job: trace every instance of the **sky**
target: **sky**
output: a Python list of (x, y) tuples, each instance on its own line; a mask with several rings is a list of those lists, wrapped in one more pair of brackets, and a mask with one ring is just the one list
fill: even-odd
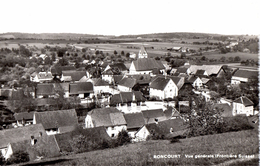
[(216, 34), (237, 35), (243, 34), (256, 35), (260, 35), (260, 1), (258, 0), (175, 0), (83, 0), (1, 0), (0, 3), (1, 8), (0, 12), (1, 18), (0, 33), (13, 32), (36, 33), (79, 33), (90, 34), (113, 35), (147, 34), (152, 33), (183, 32), (216, 33)]

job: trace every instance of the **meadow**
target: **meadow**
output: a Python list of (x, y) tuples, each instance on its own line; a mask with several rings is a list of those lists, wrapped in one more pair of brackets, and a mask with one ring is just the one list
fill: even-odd
[[(259, 151), (258, 132), (256, 128), (252, 130), (249, 130), (204, 136), (182, 139), (178, 142), (172, 143), (168, 140), (152, 140), (132, 144), (128, 144), (118, 148), (101, 150), (94, 151), (80, 154), (76, 154), (62, 157), (52, 160), (42, 161), (41, 163), (31, 162), (32, 165), (71, 165), (125, 165), (129, 166), (158, 165), (164, 166), (169, 165), (211, 165), (220, 164), (232, 160), (240, 162), (244, 162), (243, 159), (238, 157), (239, 154), (244, 155), (254, 155), (256, 158)], [(159, 158), (153, 157), (160, 155), (170, 155), (174, 158)], [(198, 156), (200, 155), (209, 155), (208, 157)], [(219, 154), (226, 157), (215, 156)], [(237, 157), (233, 156), (237, 154)], [(247, 163), (251, 163), (248, 160)], [(254, 164), (257, 161), (253, 161)]]

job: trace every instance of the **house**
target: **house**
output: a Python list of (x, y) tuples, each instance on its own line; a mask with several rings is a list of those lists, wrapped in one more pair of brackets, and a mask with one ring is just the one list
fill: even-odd
[(36, 98), (44, 98), (48, 97), (46, 98), (54, 97), (56, 95), (55, 88), (53, 83), (40, 83), (42, 84), (37, 84), (36, 89)]
[(95, 80), (94, 83), (94, 93), (97, 94), (106, 93), (110, 93), (110, 88), (109, 83), (99, 78), (100, 79)]
[(135, 140), (133, 140), (137, 142), (140, 141), (144, 141), (146, 140), (148, 136), (164, 138), (171, 138), (179, 136), (184, 136), (185, 132), (187, 131), (187, 127), (184, 123), (184, 120), (180, 119), (170, 119), (168, 120), (167, 120), (156, 123), (147, 124), (141, 127), (135, 134)]
[(158, 77), (167, 78), (171, 79), (177, 86), (179, 91), (181, 89), (185, 82), (185, 78), (184, 77), (172, 76), (168, 76), (158, 75), (156, 76), (152, 79), (152, 81)]
[(88, 113), (85, 119), (85, 128), (90, 128), (103, 126), (105, 127), (107, 132), (110, 137), (116, 137), (120, 131), (125, 130), (127, 130), (127, 125), (124, 117), (122, 111), (121, 113), (118, 109), (111, 107), (106, 107), (108, 108), (104, 108), (94, 109), (89, 112)]
[(33, 125), (29, 125), (27, 126), (10, 129), (0, 130), (0, 151), (4, 157), (5, 158), (7, 159), (8, 158), (12, 155), (12, 152), (7, 150), (10, 143), (14, 143), (26, 140), (31, 140), (32, 135), (34, 138), (43, 137), (47, 135), (44, 128), (42, 124), (35, 124)]
[(152, 58), (142, 58), (138, 59), (132, 62), (129, 69), (129, 74), (148, 74), (152, 73), (153, 68), (154, 69), (157, 69), (164, 73), (165, 73), (165, 68), (163, 64), (162, 65), (161, 61), (156, 60)]
[(176, 71), (178, 73), (183, 73), (187, 75), (190, 75), (191, 72), (189, 68), (185, 67), (178, 67)]
[(233, 101), (232, 105), (233, 107), (233, 116), (237, 115), (241, 115), (242, 114), (247, 116), (252, 115), (254, 115), (254, 104), (251, 100), (244, 96), (243, 96), (241, 97), (240, 97)]
[(112, 69), (117, 70), (122, 73), (126, 73), (127, 71), (127, 69), (124, 63), (115, 63), (111, 64), (108, 64), (106, 68), (103, 70), (106, 71), (109, 69)]
[(242, 70), (237, 70), (234, 74), (231, 79), (231, 84), (237, 84), (249, 82), (251, 79), (258, 78), (258, 71)]
[[(66, 132), (68, 128), (68, 126), (73, 126), (78, 125), (78, 120), (77, 115), (75, 109), (70, 109), (68, 110), (49, 111), (41, 112), (36, 112), (34, 113), (33, 124), (42, 124), (47, 134), (47, 135), (51, 135), (64, 132), (63, 131), (63, 128)], [(73, 129), (73, 128), (74, 127), (70, 128)]]
[(199, 77), (193, 76), (189, 76), (186, 80), (186, 82), (191, 84), (194, 88), (201, 88), (203, 84), (202, 83), (201, 79)]
[(75, 66), (53, 66), (52, 68), (51, 66), (51, 71), (52, 75), (58, 77), (59, 79), (62, 74), (62, 71), (75, 71), (76, 70)]
[(54, 136), (52, 135), (48, 136), (41, 136), (37, 137), (31, 136), (31, 138), (17, 142), (11, 143), (8, 145), (7, 152), (8, 154), (7, 159), (13, 154), (20, 151), (27, 152), (29, 156), (29, 160), (31, 161), (36, 160), (40, 158), (44, 158), (57, 157), (61, 155), (60, 153), (60, 149), (58, 145)]
[(138, 58), (148, 58), (148, 55), (146, 50), (144, 46), (141, 46), (140, 50), (138, 54)]
[(42, 82), (40, 83), (45, 82), (52, 81), (53, 79), (52, 73), (50, 72), (42, 72), (36, 73), (35, 71), (32, 75), (31, 73), (30, 81), (35, 82)]
[(61, 152), (63, 153), (72, 152), (73, 150), (73, 149), (70, 142), (72, 142), (74, 138), (80, 135), (82, 135), (90, 141), (92, 141), (96, 143), (96, 144), (100, 144), (104, 142), (105, 141), (110, 141), (111, 139), (108, 134), (107, 135), (106, 128), (103, 126), (99, 126), (101, 127), (88, 128), (84, 129), (80, 127), (75, 128), (75, 130), (68, 132), (54, 135)]
[(154, 97), (160, 99), (173, 98), (177, 96), (178, 96), (178, 88), (176, 84), (169, 78), (157, 77), (156, 79), (151, 82), (149, 87), (150, 91), (150, 97)]
[(62, 71), (62, 75), (60, 80), (64, 82), (74, 82), (79, 81), (82, 77), (87, 76), (86, 71), (79, 71), (73, 70), (71, 71)]
[(219, 77), (223, 77), (225, 74), (225, 70), (224, 70), (222, 65), (190, 65), (189, 67), (191, 74), (196, 74), (197, 70), (205, 70), (207, 72), (208, 76), (213, 77), (211, 76)]
[(167, 119), (164, 112), (163, 113), (163, 109), (152, 109), (148, 110), (142, 110), (142, 113), (145, 120), (145, 124), (156, 123), (160, 121), (163, 121)]
[(131, 92), (121, 92), (118, 94), (113, 95), (110, 99), (110, 105), (112, 106), (116, 106), (117, 109), (125, 113), (141, 112), (141, 108), (137, 106), (141, 106), (143, 102), (147, 101), (146, 100), (143, 96), (143, 94), (139, 91), (133, 91)]
[(90, 82), (76, 82), (78, 83), (73, 83), (69, 84), (69, 96), (77, 96), (81, 98), (82, 99), (89, 97), (92, 98), (93, 94), (94, 96), (94, 91), (93, 84)]
[(138, 113), (124, 114), (124, 117), (126, 121), (127, 125), (127, 131), (130, 137), (134, 138), (135, 134), (138, 130), (140, 128), (144, 125), (145, 125), (145, 121), (142, 113), (140, 112)]
[(207, 70), (197, 70), (195, 74), (196, 76), (201, 77), (207, 77), (208, 75), (206, 71)]
[(133, 88), (136, 84), (136, 79), (130, 78), (125, 77), (125, 78), (122, 79), (118, 82), (117, 89), (122, 92), (131, 92)]
[(34, 112), (22, 112), (20, 113), (15, 113), (14, 115), (16, 121), (17, 121), (16, 125), (17, 123), (17, 126), (26, 126), (32, 124), (33, 124), (33, 118)]

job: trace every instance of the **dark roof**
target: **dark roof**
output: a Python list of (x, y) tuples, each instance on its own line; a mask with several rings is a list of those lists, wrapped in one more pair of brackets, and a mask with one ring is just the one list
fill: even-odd
[(51, 98), (35, 98), (34, 101), (35, 105), (38, 106), (56, 105), (57, 103), (55, 99)]
[(149, 84), (151, 82), (152, 78), (149, 74), (138, 74), (136, 75), (127, 75), (128, 78), (132, 78), (136, 79), (136, 83), (141, 84)]
[(124, 117), (126, 121), (127, 125), (127, 129), (139, 128), (143, 126), (145, 123), (145, 121), (142, 113), (132, 113), (130, 114), (124, 114)]
[(106, 108), (103, 108), (95, 109), (89, 112), (88, 115), (91, 116), (92, 121), (95, 127), (105, 126), (105, 127), (121, 125), (125, 125), (126, 123), (124, 118), (123, 113), (121, 113), (118, 109), (110, 107)]
[(94, 84), (94, 86), (109, 86), (109, 83), (105, 81), (100, 78), (96, 80)]
[(30, 125), (22, 127), (10, 129), (2, 130), (0, 130), (0, 148), (5, 147), (6, 147), (8, 143), (13, 143), (25, 140), (30, 140), (31, 138), (31, 136), (38, 137), (40, 133), (41, 132), (43, 136), (46, 135), (47, 135), (44, 128), (42, 124), (32, 124), (34, 125)]
[(37, 124), (41, 123), (45, 129), (60, 128), (58, 127), (66, 126), (70, 126), (77, 125), (78, 123), (77, 115), (75, 109), (71, 109), (67, 110), (50, 111), (42, 112), (35, 112), (35, 118), (34, 120), (36, 123)]
[(170, 80), (171, 79), (167, 78), (166, 79), (162, 77), (157, 77), (156, 79), (152, 81), (149, 87), (154, 89), (163, 90), (164, 90), (164, 89)]
[(128, 78), (124, 77), (126, 78), (121, 79), (118, 84), (119, 85), (131, 88), (133, 88), (136, 83), (136, 80), (132, 78)]
[(169, 131), (175, 132), (182, 131), (184, 132), (179, 132), (177, 135), (175, 134), (171, 136), (176, 136), (181, 135), (185, 132), (184, 131), (187, 127), (185, 125), (183, 120), (179, 118), (176, 119), (171, 119), (159, 122), (157, 123), (159, 124), (154, 123), (145, 125), (148, 130), (150, 133), (154, 133), (167, 136), (167, 135), (171, 135), (171, 132)]
[[(23, 140), (15, 143), (11, 143), (11, 145), (13, 153), (20, 151), (24, 151), (28, 153), (29, 155), (30, 160), (34, 160), (37, 159), (37, 156), (42, 156), (45, 158), (51, 157), (55, 157), (60, 156), (60, 149), (58, 145), (54, 136), (52, 135), (48, 136), (44, 136), (35, 138), (37, 139), (36, 145), (35, 143), (32, 147), (31, 142), (31, 140), (29, 139)], [(43, 152), (45, 153), (42, 153)]]
[(117, 68), (121, 71), (126, 71), (127, 69), (124, 63), (116, 63), (108, 65), (112, 68)]
[(188, 68), (182, 67), (178, 67), (176, 72), (181, 73), (187, 73)]
[(244, 96), (240, 97), (233, 101), (236, 103), (240, 103), (247, 107), (248, 106), (254, 106), (254, 104), (251, 100)]
[(71, 94), (78, 94), (89, 93), (93, 92), (93, 84), (90, 82), (78, 82), (76, 83), (71, 83), (69, 86), (70, 91), (68, 92)]
[(137, 61), (133, 61), (133, 63), (135, 67), (136, 71), (140, 71), (153, 70), (154, 68), (163, 69), (165, 68), (163, 64), (162, 65), (161, 61), (158, 61), (152, 58), (142, 58), (140, 59), (135, 60)]
[(153, 120), (158, 119), (158, 121), (165, 120), (166, 120), (166, 117), (162, 109), (154, 109), (152, 110), (143, 110), (142, 113), (145, 120), (146, 125), (147, 124), (156, 122)]
[(196, 75), (204, 75), (205, 71), (206, 70), (197, 70), (195, 74)]
[(238, 77), (247, 78), (258, 77), (258, 71), (254, 71), (244, 70), (239, 70), (235, 72), (234, 75), (234, 76)]
[(72, 150), (72, 148), (70, 142), (73, 141), (73, 137), (80, 135), (82, 135), (88, 139), (97, 143), (102, 143), (104, 139), (105, 140), (111, 140), (111, 139), (107, 133), (105, 127), (101, 126), (102, 127), (98, 127), (83, 129), (78, 127), (78, 128), (70, 132), (65, 133), (61, 134), (56, 134), (55, 137), (61, 151), (64, 152), (71, 152)]
[(140, 91), (134, 91), (132, 92), (121, 92), (118, 94), (116, 94), (111, 97), (110, 104), (126, 103), (133, 102), (143, 102), (147, 100), (145, 99)]
[(68, 71), (75, 70), (77, 69), (73, 66), (53, 66), (51, 69), (52, 76), (53, 75), (61, 75), (62, 73), (62, 71)]
[(123, 80), (121, 79), (125, 76), (121, 75), (113, 75), (115, 85), (116, 84), (118, 84), (120, 80)]
[(54, 85), (51, 83), (44, 83), (40, 84), (37, 84), (36, 91), (36, 95), (54, 95), (55, 93)]
[[(170, 78), (177, 86), (179, 90), (183, 85), (184, 83), (184, 77), (172, 76), (166, 76), (166, 78)], [(165, 76), (163, 75), (159, 75), (155, 76), (152, 80), (152, 81), (156, 79), (158, 77), (165, 78)]]
[(196, 81), (198, 77), (194, 76), (190, 76), (187, 80), (188, 83), (194, 83), (194, 81)]
[(22, 112), (20, 113), (16, 113), (14, 114), (15, 120), (32, 120), (33, 118), (34, 112)]
[(86, 73), (86, 71), (77, 71), (73, 70), (75, 71), (62, 71), (62, 75), (65, 76), (70, 76), (71, 77), (71, 81), (79, 81), (82, 77), (87, 76)]

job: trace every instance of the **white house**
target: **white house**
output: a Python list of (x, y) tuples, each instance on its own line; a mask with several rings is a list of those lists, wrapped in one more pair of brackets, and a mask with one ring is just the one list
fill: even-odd
[(252, 115), (254, 115), (254, 104), (251, 100), (244, 96), (241, 97), (233, 101), (233, 116), (241, 114), (243, 114), (247, 116)]
[(95, 95), (103, 93), (110, 93), (111, 90), (109, 86), (109, 83), (99, 78), (100, 79), (97, 79), (94, 83), (94, 93)]
[(187, 82), (191, 84), (194, 88), (201, 88), (203, 85), (202, 81), (199, 77), (193, 76), (189, 76), (187, 80)]
[(118, 110), (118, 109), (110, 107), (105, 108), (95, 109), (94, 109), (88, 113), (85, 119), (85, 128), (90, 128), (103, 126), (105, 127), (107, 132), (110, 137), (116, 137), (120, 131), (125, 130), (127, 130), (127, 124), (123, 115), (123, 113)]
[(149, 87), (150, 91), (150, 97), (154, 97), (160, 99), (173, 98), (177, 96), (178, 96), (178, 88), (176, 84), (171, 80), (173, 79), (167, 78), (159, 77), (157, 78), (151, 82)]
[(35, 72), (31, 75), (30, 80), (30, 81), (35, 82), (40, 82), (51, 81), (53, 79), (52, 74), (51, 72), (41, 72), (37, 73)]
[(134, 87), (136, 83), (136, 79), (132, 78), (128, 78), (126, 77), (121, 80), (119, 82), (117, 87), (119, 91), (124, 92), (131, 92), (133, 87)]

